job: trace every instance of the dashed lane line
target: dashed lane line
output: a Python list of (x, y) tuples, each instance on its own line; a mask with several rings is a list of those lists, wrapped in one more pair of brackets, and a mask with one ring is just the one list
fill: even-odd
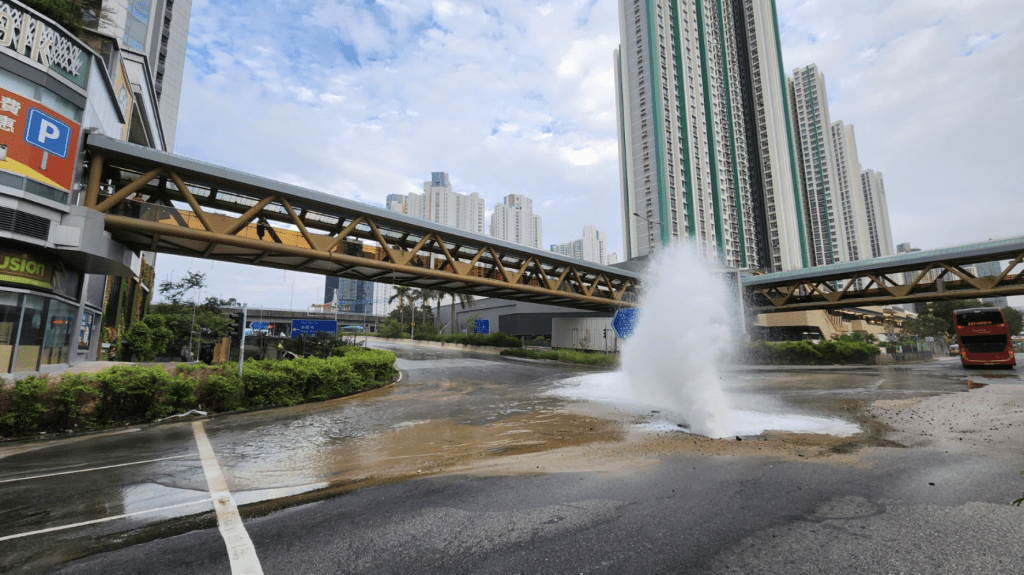
[(226, 545), (233, 574), (262, 575), (263, 571), (251, 540), (243, 524), (235, 502), (228, 488), (215, 454), (204, 429), (202, 421), (195, 421), (192, 425), (204, 472), (217, 515), (219, 529)]

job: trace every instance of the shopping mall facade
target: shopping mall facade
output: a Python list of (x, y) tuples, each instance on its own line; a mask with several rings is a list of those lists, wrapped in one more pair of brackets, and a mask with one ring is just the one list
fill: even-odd
[(78, 204), (84, 190), (82, 141), (92, 132), (160, 149), (164, 141), (148, 64), (144, 55), (120, 50), (117, 39), (92, 32), (83, 33), (84, 42), (41, 14), (14, 0), (0, 0), (0, 375), (49, 372), (103, 355), (105, 340), (114, 342), (125, 326), (145, 311), (152, 282), (151, 254), (136, 253), (113, 240), (104, 229), (103, 215)]

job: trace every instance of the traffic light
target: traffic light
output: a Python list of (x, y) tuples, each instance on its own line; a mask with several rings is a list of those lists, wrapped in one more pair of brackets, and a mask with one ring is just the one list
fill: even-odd
[(236, 312), (229, 313), (230, 323), (228, 329), (228, 335), (233, 338), (240, 339), (244, 337), (245, 327), (245, 321), (244, 319), (245, 315), (243, 311)]

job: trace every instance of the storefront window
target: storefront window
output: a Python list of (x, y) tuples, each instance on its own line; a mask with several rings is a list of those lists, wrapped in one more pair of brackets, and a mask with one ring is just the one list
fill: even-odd
[(41, 359), (41, 365), (49, 365), (67, 362), (69, 354), (74, 322), (77, 309), (71, 305), (60, 301), (50, 300), (47, 325)]
[(19, 302), (20, 294), (11, 292), (0, 292), (0, 373), (10, 373), (11, 363), (13, 354), (18, 323), (20, 318), (20, 309)]
[(23, 313), (17, 346), (17, 353), (14, 365), (14, 372), (31, 371), (36, 371), (38, 366), (43, 344), (46, 326), (46, 315), (48, 299), (38, 296), (24, 295)]

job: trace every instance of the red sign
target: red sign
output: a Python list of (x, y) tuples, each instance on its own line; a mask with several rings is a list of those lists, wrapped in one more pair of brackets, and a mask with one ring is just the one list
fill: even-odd
[[(71, 120), (36, 102), (0, 88), (0, 169), (18, 174), (31, 179), (70, 192), (73, 180), (80, 126)], [(49, 152), (45, 149), (27, 142), (27, 131), (33, 127), (29, 125), (30, 110), (34, 109), (59, 120), (70, 129), (68, 151), (63, 158)]]

